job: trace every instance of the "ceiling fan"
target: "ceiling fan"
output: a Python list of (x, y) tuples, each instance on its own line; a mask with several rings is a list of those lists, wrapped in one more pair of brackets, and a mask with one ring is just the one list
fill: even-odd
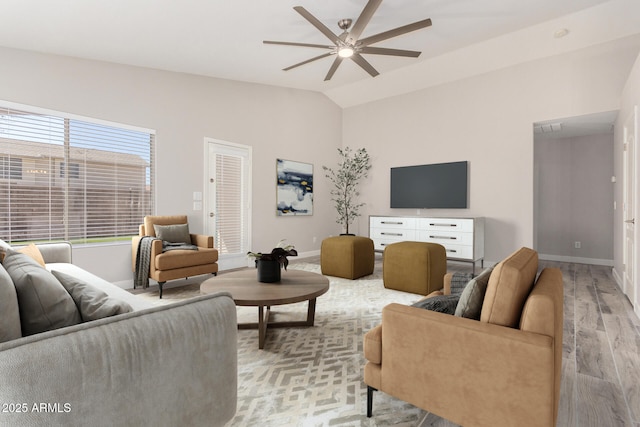
[(327, 45), (291, 42), (263, 40), (263, 44), (283, 45), (326, 49), (328, 52), (283, 69), (286, 71), (332, 55), (337, 55), (324, 80), (330, 80), (344, 59), (350, 58), (373, 77), (377, 76), (379, 73), (361, 54), (387, 55), (409, 57), (417, 57), (422, 53), (418, 51), (385, 48), (370, 46), (376, 43), (423, 28), (431, 26), (431, 20), (427, 19), (419, 21), (361, 39), (359, 37), (383, 0), (369, 0), (352, 28), (352, 19), (341, 19), (338, 23), (339, 28), (344, 31), (339, 35), (335, 34), (302, 6), (297, 6), (293, 8), (330, 40), (334, 45)]

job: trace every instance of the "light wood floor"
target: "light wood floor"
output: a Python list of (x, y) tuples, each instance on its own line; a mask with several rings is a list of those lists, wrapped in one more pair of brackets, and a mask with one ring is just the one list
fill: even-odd
[[(562, 270), (564, 281), (564, 318), (562, 384), (557, 427), (640, 427), (640, 320), (634, 313), (630, 302), (617, 286), (612, 276), (610, 267), (580, 264), (540, 261), (540, 267), (557, 267)], [(454, 425), (429, 413), (419, 426), (450, 427)]]
[(576, 264), (545, 262), (563, 269), (565, 301), (564, 314), (563, 375), (558, 426), (625, 426), (640, 427), (640, 321), (634, 313), (630, 302), (617, 286), (612, 276), (610, 267)]

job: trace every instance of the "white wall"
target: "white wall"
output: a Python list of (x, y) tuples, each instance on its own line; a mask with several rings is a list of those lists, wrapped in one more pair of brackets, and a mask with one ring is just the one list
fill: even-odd
[[(158, 214), (186, 212), (195, 231), (203, 229), (203, 214), (192, 210), (192, 191), (203, 191), (203, 137), (209, 137), (252, 146), (254, 158), (253, 179), (253, 230), (252, 249), (264, 250), (285, 237), (302, 252), (318, 251), (321, 238), (339, 232), (321, 165), (335, 165), (337, 146), (366, 147), (372, 156), (373, 168), (362, 189), (363, 215), (353, 228), (358, 234), (367, 235), (369, 214), (486, 216), (486, 259), (495, 262), (519, 247), (533, 245), (533, 122), (620, 109), (620, 95), (638, 51), (638, 37), (626, 43), (605, 44), (570, 54), (535, 61), (397, 97), (341, 110), (322, 94), (230, 81), (0, 48), (0, 100), (4, 100), (149, 128), (157, 130), (158, 189), (157, 208)], [(440, 162), (470, 160), (470, 209), (461, 210), (391, 210), (389, 206), (389, 167)], [(312, 217), (275, 217), (275, 159), (281, 157), (315, 164), (315, 205)], [(113, 282), (132, 278), (128, 262), (131, 250), (127, 245), (100, 249), (77, 248), (76, 263)], [(640, 101), (640, 72), (637, 65), (625, 91), (625, 105)], [(620, 259), (619, 241), (615, 244), (614, 258)]]
[[(607, 265), (613, 265), (613, 244), (614, 184), (610, 181), (614, 173), (613, 156), (613, 133), (600, 135), (593, 135), (556, 139), (545, 139), (535, 138), (534, 147), (535, 172), (534, 193), (534, 202), (538, 208), (534, 218), (537, 237), (536, 246), (541, 258), (565, 261)], [(575, 247), (575, 241), (580, 242), (580, 248)]]
[[(252, 250), (270, 250), (280, 239), (285, 238), (301, 252), (318, 251), (321, 239), (338, 231), (321, 166), (336, 163), (336, 148), (341, 146), (341, 109), (323, 95), (318, 93), (202, 77), (0, 48), (0, 100), (9, 101), (157, 130), (157, 214), (188, 213), (191, 231), (200, 232), (204, 227), (203, 211), (193, 211), (192, 195), (194, 191), (204, 191), (204, 138), (209, 137), (253, 146), (253, 197)], [(276, 157), (314, 164), (315, 183), (314, 215), (306, 217), (276, 217)], [(130, 280), (132, 276), (130, 265), (130, 245), (106, 247), (102, 249), (76, 248), (74, 258), (78, 264), (110, 281)]]
[[(363, 217), (355, 228), (357, 233), (366, 235), (368, 231), (367, 215), (381, 215), (485, 216), (486, 220), (485, 254), (488, 261), (498, 261), (521, 246), (533, 246), (533, 123), (559, 117), (568, 117), (618, 109), (623, 86), (638, 51), (637, 39), (629, 45), (606, 44), (568, 54), (535, 61), (409, 94), (345, 109), (343, 143), (355, 148), (364, 147), (368, 149), (373, 161), (371, 176), (363, 186), (362, 199), (366, 204)], [(469, 160), (470, 198), (469, 210), (406, 210), (389, 208), (389, 167), (455, 161)]]

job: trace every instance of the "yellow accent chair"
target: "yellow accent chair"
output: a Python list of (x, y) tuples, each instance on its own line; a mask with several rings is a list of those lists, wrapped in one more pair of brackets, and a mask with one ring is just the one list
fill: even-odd
[[(152, 242), (150, 258), (149, 278), (158, 281), (160, 298), (162, 298), (163, 285), (170, 280), (205, 274), (218, 274), (218, 250), (214, 248), (214, 241), (213, 236), (189, 233), (190, 244), (197, 246), (197, 250), (172, 250), (163, 252), (163, 242), (159, 239)], [(135, 272), (138, 246), (142, 238), (146, 236), (156, 237), (156, 226), (167, 226), (188, 224), (187, 215), (175, 215), (171, 216), (145, 216), (144, 223), (139, 225), (139, 235), (132, 238), (132, 267)]]

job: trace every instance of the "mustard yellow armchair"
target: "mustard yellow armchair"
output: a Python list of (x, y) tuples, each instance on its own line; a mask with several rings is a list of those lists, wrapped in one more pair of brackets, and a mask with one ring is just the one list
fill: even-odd
[[(174, 216), (145, 216), (144, 223), (139, 226), (139, 235), (132, 238), (132, 268), (135, 273), (140, 244), (144, 237), (148, 236), (157, 238), (149, 241), (148, 253), (139, 255), (148, 257), (148, 277), (158, 282), (159, 288), (159, 297), (162, 298), (163, 286), (167, 281), (182, 278), (205, 274), (218, 274), (218, 251), (214, 247), (214, 241), (212, 236), (188, 233), (187, 215), (176, 215)], [(181, 243), (194, 245), (194, 247), (163, 247), (162, 233), (169, 237), (180, 236), (181, 232), (186, 236)]]

